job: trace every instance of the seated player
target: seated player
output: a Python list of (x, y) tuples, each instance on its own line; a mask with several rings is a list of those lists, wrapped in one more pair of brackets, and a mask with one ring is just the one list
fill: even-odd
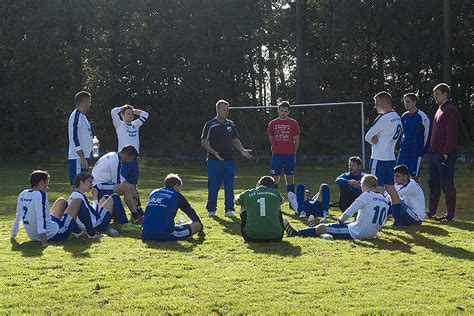
[(425, 199), (423, 191), (418, 183), (414, 179), (410, 179), (410, 173), (408, 167), (405, 165), (399, 165), (394, 168), (394, 176), (395, 188), (401, 200), (401, 213), (392, 212), (395, 223), (392, 227), (398, 229), (402, 226), (406, 226), (421, 225), (421, 224), (425, 217)]
[[(378, 232), (385, 223), (388, 215), (389, 205), (383, 196), (375, 191), (377, 187), (378, 179), (373, 175), (367, 174), (362, 178), (361, 183), (362, 193), (338, 219), (339, 223), (324, 224), (320, 224), (315, 227), (311, 227), (300, 230), (296, 230), (289, 224), (287, 219), (284, 220), (285, 229), (289, 237), (293, 236), (314, 237), (328, 234), (335, 239), (366, 239), (375, 238)], [(358, 211), (356, 222), (346, 223), (344, 222), (352, 217)], [(313, 226), (311, 222), (308, 225)]]
[[(73, 204), (66, 208), (66, 201), (62, 197), (55, 201), (52, 208), (50, 208), (46, 193), (49, 183), (50, 177), (47, 171), (37, 170), (30, 173), (30, 179), (31, 189), (27, 189), (21, 192), (18, 197), (17, 206), (16, 217), (12, 225), (11, 234), (11, 240), (15, 239), (22, 223), (29, 238), (33, 241), (40, 241), (42, 246), (47, 246), (49, 241), (66, 241), (72, 233), (80, 235), (81, 231), (75, 220), (78, 214), (82, 221), (87, 222), (91, 220), (88, 212), (81, 211), (77, 203)], [(99, 238), (101, 235), (94, 234), (89, 238)]]
[[(163, 188), (152, 191), (148, 199), (142, 226), (142, 234), (141, 236), (143, 241), (151, 240), (162, 241), (175, 241), (189, 238), (198, 232), (199, 237), (204, 236), (203, 226), (199, 217), (195, 211), (190, 205), (184, 196), (180, 193), (182, 189), (182, 181), (178, 175), (173, 173), (166, 175)], [(182, 225), (175, 225), (175, 218), (179, 208), (192, 220)]]
[(250, 189), (243, 192), (236, 198), (235, 203), (241, 206), (241, 232), (243, 237), (246, 242), (277, 242), (282, 240), (284, 231), (283, 222), (280, 206), (284, 200), (277, 188), (274, 188), (274, 181), (272, 177), (263, 175), (257, 183), (256, 188)]
[[(139, 230), (141, 226), (130, 223), (127, 218), (124, 207), (118, 194), (114, 193), (110, 196), (104, 196), (98, 203), (98, 191), (92, 186), (93, 180), (93, 176), (87, 172), (81, 172), (76, 177), (74, 183), (75, 189), (71, 194), (68, 200), (68, 204), (71, 204), (74, 200), (78, 200), (80, 204), (80, 208), (89, 212), (91, 218), (92, 231), (107, 231), (111, 235), (118, 235), (117, 231), (109, 226), (112, 219), (121, 224), (121, 231)], [(92, 191), (93, 199), (93, 205), (90, 204), (89, 200), (85, 194), (86, 193)], [(78, 220), (78, 226), (83, 226), (88, 233), (90, 233), (91, 228)]]
[(362, 162), (359, 156), (354, 156), (349, 158), (348, 165), (348, 171), (338, 176), (335, 181), (339, 188), (339, 206), (342, 212), (343, 212), (354, 202), (356, 198), (362, 194), (360, 182), (361, 178), (365, 175), (361, 170)]
[(92, 171), (94, 188), (98, 189), (98, 198), (100, 199), (105, 195), (110, 195), (114, 193), (125, 196), (124, 197), (125, 202), (132, 214), (133, 223), (136, 223), (140, 221), (143, 215), (142, 209), (137, 206), (138, 197), (135, 185), (128, 183), (121, 174), (121, 167), (123, 163), (129, 163), (138, 156), (137, 150), (131, 145), (127, 145), (119, 152), (110, 152), (101, 157), (96, 163)]
[(305, 189), (305, 185), (301, 184), (297, 186), (297, 193), (295, 194), (292, 192), (288, 192), (288, 198), (293, 209), (300, 217), (304, 217), (312, 215), (318, 217), (330, 217), (328, 212), (329, 208), (330, 196), (330, 190), (327, 184), (324, 183), (320, 185), (318, 193), (312, 198), (310, 191)]

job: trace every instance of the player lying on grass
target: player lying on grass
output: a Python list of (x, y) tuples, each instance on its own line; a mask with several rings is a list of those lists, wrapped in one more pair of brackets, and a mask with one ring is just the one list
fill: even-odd
[[(33, 241), (40, 241), (42, 246), (47, 246), (49, 241), (64, 241), (68, 239), (72, 232), (80, 236), (82, 232), (75, 220), (78, 216), (83, 223), (91, 223), (89, 212), (80, 209), (76, 203), (66, 208), (66, 201), (62, 198), (57, 199), (51, 209), (46, 194), (50, 178), (48, 171), (37, 170), (30, 173), (30, 179), (31, 189), (27, 189), (21, 192), (18, 197), (17, 206), (16, 217), (13, 223), (11, 233), (11, 240), (15, 239), (22, 223), (29, 238)], [(91, 231), (90, 238), (98, 238), (102, 236)]]
[[(200, 236), (204, 236), (203, 226), (199, 217), (186, 199), (181, 193), (183, 183), (180, 177), (176, 174), (170, 174), (165, 177), (163, 188), (154, 190), (150, 194), (145, 212), (142, 227), (142, 240), (173, 241), (181, 240), (189, 238), (197, 233)], [(191, 220), (191, 221), (181, 225), (175, 225), (175, 219), (178, 208), (182, 210)]]
[(401, 200), (401, 212), (391, 211), (394, 218), (395, 224), (391, 227), (399, 229), (403, 226), (421, 225), (421, 224), (425, 217), (425, 199), (424, 194), (419, 184), (415, 180), (410, 178), (410, 171), (406, 165), (399, 165), (394, 168), (394, 176), (395, 188)]
[(310, 191), (305, 189), (305, 185), (301, 184), (297, 186), (297, 193), (295, 194), (292, 192), (288, 192), (288, 198), (293, 210), (300, 216), (298, 217), (304, 217), (312, 215), (316, 217), (330, 217), (328, 212), (329, 208), (330, 196), (330, 189), (326, 183), (321, 184), (318, 192), (315, 196), (311, 197)]
[[(363, 177), (361, 181), (362, 194), (351, 205), (338, 219), (338, 223), (324, 224), (320, 224), (315, 227), (310, 227), (302, 230), (296, 230), (289, 224), (287, 219), (284, 220), (285, 229), (289, 237), (295, 236), (308, 237), (315, 237), (327, 234), (330, 234), (333, 239), (366, 239), (375, 238), (378, 232), (385, 223), (387, 218), (389, 206), (384, 197), (380, 194), (376, 192), (378, 180), (374, 175), (367, 174)], [(358, 211), (356, 222), (346, 223), (344, 222), (352, 217)], [(309, 225), (314, 226), (314, 217), (310, 217)]]
[[(89, 213), (91, 218), (91, 226), (86, 225), (79, 220), (77, 222), (80, 227), (87, 231), (88, 234), (95, 231), (105, 232), (106, 230), (111, 235), (118, 235), (117, 231), (109, 226), (112, 219), (121, 224), (121, 231), (141, 230), (141, 225), (135, 225), (129, 222), (119, 195), (115, 193), (110, 196), (105, 196), (98, 202), (98, 192), (93, 186), (93, 176), (87, 172), (81, 172), (76, 177), (74, 183), (75, 189), (71, 194), (68, 200), (68, 205), (74, 203), (78, 203), (81, 210), (83, 209)], [(93, 198), (93, 204), (91, 205), (88, 198), (84, 193), (92, 192)]]
[(257, 183), (256, 188), (247, 190), (237, 196), (235, 203), (241, 206), (241, 232), (245, 241), (250, 242), (276, 242), (282, 240), (284, 231), (282, 215), (280, 206), (284, 200), (278, 190), (274, 186), (275, 183), (273, 178), (269, 176), (263, 176)]
[(135, 185), (127, 182), (124, 178), (121, 173), (122, 164), (132, 162), (139, 154), (133, 145), (125, 145), (120, 152), (110, 152), (101, 157), (96, 163), (92, 171), (94, 188), (98, 189), (98, 198), (100, 199), (105, 195), (111, 195), (114, 193), (125, 196), (124, 197), (125, 202), (132, 214), (132, 222), (137, 223), (141, 220), (143, 213), (142, 209), (138, 207), (138, 197)]

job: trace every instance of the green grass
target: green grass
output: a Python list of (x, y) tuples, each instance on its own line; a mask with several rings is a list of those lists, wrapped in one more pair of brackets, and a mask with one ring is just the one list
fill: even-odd
[[(202, 217), (207, 235), (205, 239), (172, 243), (142, 243), (137, 233), (94, 241), (86, 239), (72, 239), (62, 244), (51, 245), (43, 250), (37, 242), (30, 242), (22, 229), (15, 244), (8, 240), (14, 213), (17, 194), (27, 186), (29, 172), (35, 168), (48, 169), (52, 175), (49, 196), (50, 201), (69, 194), (66, 166), (58, 161), (13, 162), (0, 165), (0, 298), (0, 314), (33, 313), (37, 314), (54, 313), (119, 313), (250, 314), (301, 313), (433, 313), (474, 312), (473, 268), (474, 250), (473, 240), (474, 218), (470, 201), (474, 185), (474, 165), (458, 164), (456, 177), (460, 210), (455, 223), (445, 224), (427, 222), (420, 228), (410, 228), (405, 231), (382, 230), (377, 240), (351, 242), (347, 241), (330, 241), (312, 238), (286, 238), (279, 244), (245, 244), (239, 234), (239, 221), (222, 217), (222, 192), (219, 201), (219, 219), (206, 218), (205, 204), (207, 193), (204, 161), (141, 160), (141, 196), (143, 202), (151, 190), (160, 186), (167, 172), (178, 172), (184, 180), (184, 194)], [(315, 190), (321, 181), (331, 184), (332, 201), (336, 199), (334, 179), (344, 168), (345, 162), (335, 163), (306, 162), (297, 166), (297, 179)], [(236, 193), (253, 186), (259, 175), (266, 174), (268, 166), (238, 163)], [(292, 215), (285, 202), (285, 212), (294, 226), (300, 228), (305, 225)], [(427, 174), (425, 168), (422, 175), (425, 191)]]

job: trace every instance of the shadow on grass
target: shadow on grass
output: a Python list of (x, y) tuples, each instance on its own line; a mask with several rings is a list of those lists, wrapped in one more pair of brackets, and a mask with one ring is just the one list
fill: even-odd
[(470, 232), (474, 231), (474, 224), (467, 222), (456, 220), (457, 221), (447, 223), (445, 224), (454, 227), (461, 230), (465, 230)]
[[(365, 240), (355, 240), (353, 241), (355, 245), (362, 247), (377, 249), (395, 251), (400, 251), (409, 254), (416, 254), (412, 250), (411, 245), (395, 239), (367, 239)], [(384, 232), (389, 235), (394, 235), (388, 232)]]
[(258, 253), (272, 254), (282, 256), (289, 256), (296, 257), (301, 255), (301, 246), (296, 246), (285, 240), (279, 242), (265, 243), (247, 242), (247, 247), (251, 249), (253, 252)]
[(12, 245), (11, 250), (14, 251), (18, 251), (22, 253), (22, 256), (27, 257), (39, 257), (43, 255), (43, 251), (47, 248), (42, 246), (41, 246), (39, 242), (35, 241), (30, 241), (19, 244), (16, 240), (12, 240), (11, 243)]
[(211, 218), (220, 224), (220, 225), (224, 227), (224, 232), (229, 234), (236, 235), (241, 235), (240, 224), (240, 219), (236, 217), (231, 218), (230, 217), (231, 221), (225, 220), (216, 216), (215, 216)]
[(86, 237), (82, 237), (82, 238), (73, 239), (69, 239), (69, 240), (63, 243), (54, 243), (57, 245), (63, 245), (63, 249), (68, 252), (69, 252), (74, 256), (72, 257), (79, 258), (90, 257), (90, 253), (87, 251), (91, 246), (94, 243), (100, 242), (100, 239), (91, 239)]
[(205, 237), (198, 237), (194, 236), (194, 238), (187, 239), (182, 241), (172, 241), (164, 242), (149, 240), (142, 242), (149, 248), (167, 250), (177, 251), (182, 252), (192, 252), (194, 247), (201, 244), (205, 241)]

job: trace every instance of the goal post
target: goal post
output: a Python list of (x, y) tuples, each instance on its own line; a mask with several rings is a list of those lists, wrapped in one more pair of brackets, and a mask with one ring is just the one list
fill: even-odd
[[(339, 110), (343, 111), (343, 107), (359, 107), (360, 115), (360, 154), (362, 161), (362, 168), (365, 169), (366, 163), (365, 133), (365, 125), (366, 121), (365, 112), (365, 107), (367, 103), (363, 101), (352, 101), (348, 102), (336, 102), (320, 103), (298, 104), (291, 104), (291, 108), (303, 108), (301, 109), (310, 108), (321, 108), (334, 107)], [(279, 108), (277, 105), (250, 105), (248, 106), (234, 106), (230, 107), (230, 110), (237, 110), (241, 113), (240, 111), (247, 110), (264, 110), (268, 115), (271, 110)], [(251, 127), (249, 127), (245, 119), (241, 116), (243, 126), (250, 138), (253, 149), (257, 148), (256, 147), (252, 135), (256, 135), (250, 132)], [(275, 118), (278, 117), (274, 115), (270, 118)], [(261, 128), (259, 132), (263, 132)], [(303, 138), (302, 142), (306, 141)], [(242, 130), (242, 127), (238, 128)], [(274, 114), (273, 110), (271, 113)]]

